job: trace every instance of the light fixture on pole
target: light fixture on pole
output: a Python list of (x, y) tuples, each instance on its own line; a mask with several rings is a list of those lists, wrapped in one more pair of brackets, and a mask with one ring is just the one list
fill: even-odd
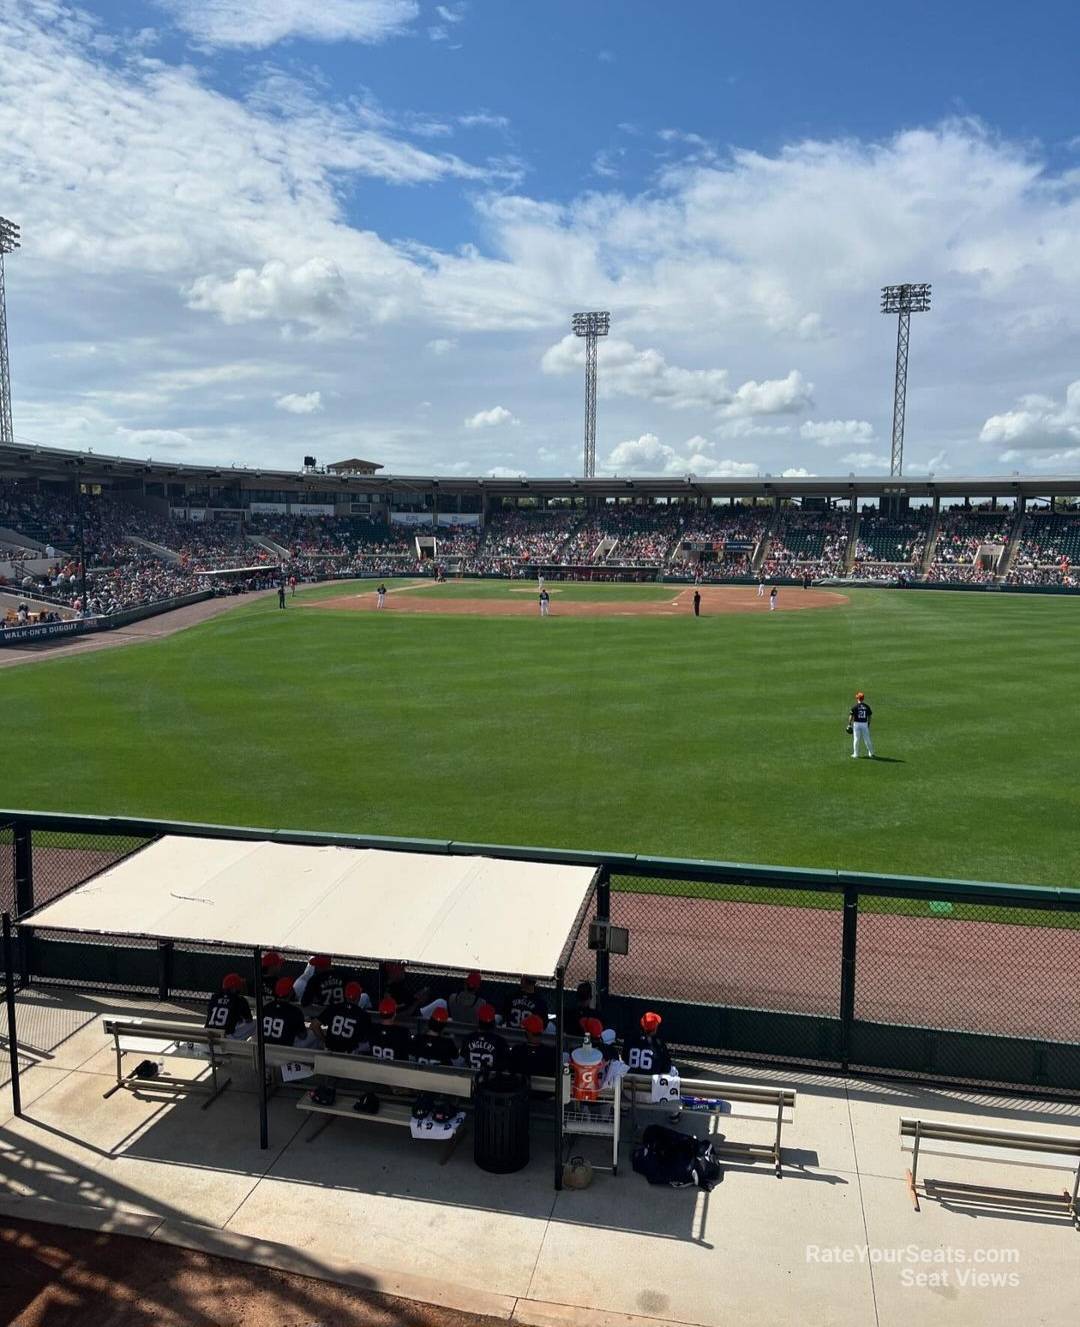
[(596, 409), (597, 385), (597, 338), (608, 335), (610, 328), (610, 313), (605, 311), (575, 313), (572, 318), (572, 330), (574, 335), (585, 339), (586, 358), (585, 373), (584, 478), (595, 477)]
[(4, 256), (12, 253), (20, 247), (20, 229), (18, 224), (0, 216), (0, 445), (14, 445), (11, 402), (10, 367), (8, 349), (4, 271)]
[(902, 476), (906, 399), (906, 387), (911, 313), (930, 311), (931, 283), (906, 283), (881, 287), (881, 313), (898, 315), (898, 326), (896, 355), (890, 476)]

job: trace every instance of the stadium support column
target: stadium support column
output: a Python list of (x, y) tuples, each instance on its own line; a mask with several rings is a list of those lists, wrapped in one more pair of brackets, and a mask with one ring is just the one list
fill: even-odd
[(881, 293), (881, 313), (898, 314), (894, 393), (890, 477), (902, 476), (906, 401), (906, 387), (911, 313), (928, 311), (930, 307), (931, 287), (929, 283), (905, 284), (883, 287)]
[(608, 335), (610, 328), (610, 313), (605, 311), (576, 313), (572, 318), (572, 330), (574, 335), (585, 339), (585, 407), (583, 475), (587, 480), (595, 477), (596, 412), (597, 386), (597, 341), (599, 337)]
[(8, 347), (4, 267), (4, 256), (15, 252), (20, 246), (20, 227), (4, 217), (0, 217), (0, 446), (14, 446), (11, 398), (10, 367)]
[[(556, 1011), (555, 1121), (554, 1134), (554, 1186), (556, 1191), (562, 1190), (562, 1177), (564, 1142), (564, 1099), (569, 1087), (563, 1060), (565, 1049), (565, 973), (561, 964), (556, 971), (555, 1007)], [(616, 1090), (620, 1090), (617, 1083)]]
[[(596, 954), (595, 999), (598, 1006), (605, 1002), (608, 995), (610, 974), (610, 957), (606, 948), (599, 948)], [(607, 867), (602, 867), (598, 883), (596, 897), (596, 911), (597, 921), (610, 922), (610, 877)]]

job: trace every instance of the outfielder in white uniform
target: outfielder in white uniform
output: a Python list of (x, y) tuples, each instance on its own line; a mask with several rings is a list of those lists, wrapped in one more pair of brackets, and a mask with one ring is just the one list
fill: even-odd
[(539, 595), (539, 602), (540, 616), (545, 617), (549, 616), (549, 597), (548, 593), (545, 589), (541, 589)]
[(860, 741), (864, 746), (870, 759), (874, 757), (874, 751), (870, 733), (870, 722), (872, 715), (872, 709), (865, 701), (864, 692), (858, 691), (855, 697), (855, 703), (850, 710), (850, 724), (853, 737), (852, 759), (858, 758)]
[(759, 580), (757, 588), (757, 597), (761, 598), (765, 597), (765, 584), (763, 580)]
[(387, 593), (385, 585), (380, 582), (379, 586), (377, 588), (377, 608), (381, 609), (385, 606), (386, 594)]

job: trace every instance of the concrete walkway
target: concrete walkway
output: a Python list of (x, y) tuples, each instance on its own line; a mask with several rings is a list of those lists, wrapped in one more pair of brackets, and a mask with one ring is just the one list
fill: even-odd
[[(491, 1176), (474, 1167), (468, 1138), (446, 1165), (403, 1130), (341, 1119), (310, 1142), (313, 1125), (286, 1090), (270, 1103), (271, 1149), (259, 1151), (254, 1082), (242, 1075), (204, 1112), (201, 1097), (124, 1090), (105, 1100), (115, 1065), (99, 1022), (101, 1010), (125, 1005), (66, 994), (28, 993), (20, 998), (24, 1119), (12, 1117), (9, 1087), (0, 1091), (0, 1214), (128, 1232), (539, 1327), (578, 1321), (606, 1327), (651, 1319), (713, 1327), (789, 1322), (917, 1327), (923, 1324), (1074, 1324), (1080, 1316), (1080, 1234), (1064, 1216), (1015, 1197), (1008, 1206), (975, 1192), (911, 1208), (897, 1136), (899, 1114), (917, 1113), (1080, 1136), (1080, 1107), (779, 1073), (800, 1090), (794, 1123), (785, 1130), (785, 1177), (778, 1181), (767, 1166), (730, 1165), (713, 1193), (650, 1187), (624, 1163), (617, 1178), (599, 1172), (587, 1191), (553, 1193), (549, 1128), (535, 1124), (533, 1161), (516, 1176)], [(927, 1157), (924, 1178), (1060, 1194), (1064, 1174)], [(764, 1125), (720, 1118), (720, 1129), (739, 1140), (767, 1136)], [(131, 1011), (149, 1014), (166, 1008), (150, 1000), (129, 1002)], [(731, 1067), (722, 1076), (760, 1081), (764, 1073)]]

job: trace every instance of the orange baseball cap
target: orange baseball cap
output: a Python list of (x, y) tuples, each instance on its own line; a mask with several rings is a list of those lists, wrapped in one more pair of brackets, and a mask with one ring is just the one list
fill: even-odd
[(661, 1015), (653, 1011), (647, 1011), (642, 1017), (640, 1021), (640, 1025), (645, 1032), (650, 1035), (656, 1031), (663, 1021)]

